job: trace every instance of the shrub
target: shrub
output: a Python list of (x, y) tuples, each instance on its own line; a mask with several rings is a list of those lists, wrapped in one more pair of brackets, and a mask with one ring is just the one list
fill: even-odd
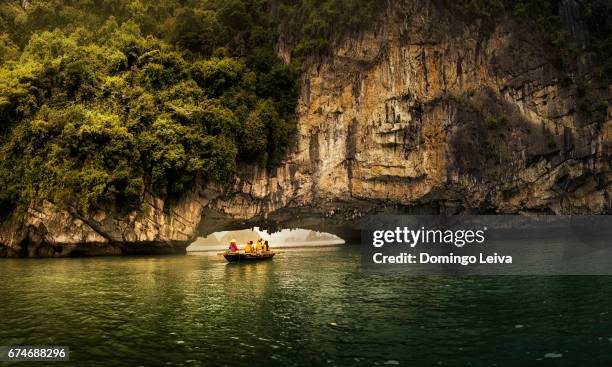
[(486, 126), (490, 129), (494, 129), (497, 128), (499, 123), (498, 119), (490, 115), (486, 117), (484, 121)]

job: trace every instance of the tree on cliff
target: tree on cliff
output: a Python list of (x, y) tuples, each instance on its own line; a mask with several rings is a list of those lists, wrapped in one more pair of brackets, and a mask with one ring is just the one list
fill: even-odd
[[(295, 121), (296, 73), (274, 56), (274, 29), (260, 1), (209, 2), (203, 5), (172, 3), (154, 4), (120, 0), (77, 3), (53, 0), (32, 2), (26, 7), (15, 7), (18, 3), (0, 5), (0, 16), (13, 24), (0, 29), (1, 66), (0, 71), (0, 203), (6, 213), (43, 198), (69, 204), (85, 212), (95, 207), (121, 211), (137, 208), (145, 189), (166, 197), (177, 197), (190, 188), (198, 177), (225, 183), (231, 179), (238, 157), (268, 165), (278, 161), (288, 145)], [(252, 129), (254, 115), (263, 127)]]

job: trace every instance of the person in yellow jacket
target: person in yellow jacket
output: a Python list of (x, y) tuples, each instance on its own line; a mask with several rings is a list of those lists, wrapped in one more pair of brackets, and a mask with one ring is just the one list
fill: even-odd
[(263, 240), (260, 238), (259, 238), (256, 245), (256, 251), (258, 252), (262, 252), (263, 250)]
[(253, 243), (252, 241), (248, 241), (246, 244), (245, 249), (244, 248), (245, 253), (252, 253), (253, 251), (253, 247), (252, 243)]

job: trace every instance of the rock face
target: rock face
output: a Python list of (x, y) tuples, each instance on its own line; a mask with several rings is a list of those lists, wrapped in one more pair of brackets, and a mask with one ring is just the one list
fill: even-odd
[(3, 256), (53, 257), (134, 254), (151, 253), (184, 253), (186, 248), (193, 240), (202, 209), (207, 203), (198, 196), (187, 196), (174, 205), (171, 209), (164, 208), (164, 201), (147, 195), (139, 212), (134, 212), (124, 217), (114, 217), (102, 211), (96, 212), (86, 217), (70, 209), (62, 209), (57, 205), (47, 201), (38, 206), (30, 206), (23, 222), (13, 221), (4, 223), (0, 231), (0, 243), (4, 244)]
[[(565, 81), (547, 59), (546, 50), (508, 21), (485, 33), (479, 25), (450, 24), (450, 30), (439, 30), (439, 14), (416, 1), (401, 7), (391, 6), (373, 30), (344, 39), (328, 57), (310, 60), (303, 76), (299, 108), (298, 134), (295, 147), (282, 165), (272, 170), (251, 166), (240, 167), (234, 186), (228, 189), (202, 183), (173, 206), (164, 205), (163, 200), (146, 195), (141, 211), (123, 217), (100, 212), (85, 217), (48, 202), (29, 209), (25, 220), (5, 222), (0, 230), (0, 256), (52, 256), (182, 252), (198, 234), (252, 226), (309, 228), (335, 233), (349, 240), (356, 234), (351, 226), (361, 215), (372, 212), (435, 213), (483, 212), (490, 213), (608, 214), (612, 209), (611, 158), (612, 130), (611, 87), (599, 88), (588, 72), (588, 62), (576, 66), (584, 86)], [(579, 22), (571, 27), (577, 38), (584, 35)]]

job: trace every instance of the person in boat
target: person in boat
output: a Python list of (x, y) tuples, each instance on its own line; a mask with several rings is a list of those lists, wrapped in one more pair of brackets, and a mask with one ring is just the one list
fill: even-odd
[(238, 250), (238, 249), (235, 238), (230, 241), (229, 247), (229, 251), (232, 252), (237, 252)]
[(252, 241), (248, 241), (246, 244), (245, 249), (244, 248), (245, 253), (249, 253), (253, 252), (253, 247), (252, 243), (253, 243)]
[(257, 241), (256, 248), (256, 252), (262, 252), (263, 250), (263, 243), (261, 238), (260, 237)]
[(265, 242), (264, 240), (263, 249), (264, 252), (268, 252), (269, 250), (269, 244), (267, 240)]

